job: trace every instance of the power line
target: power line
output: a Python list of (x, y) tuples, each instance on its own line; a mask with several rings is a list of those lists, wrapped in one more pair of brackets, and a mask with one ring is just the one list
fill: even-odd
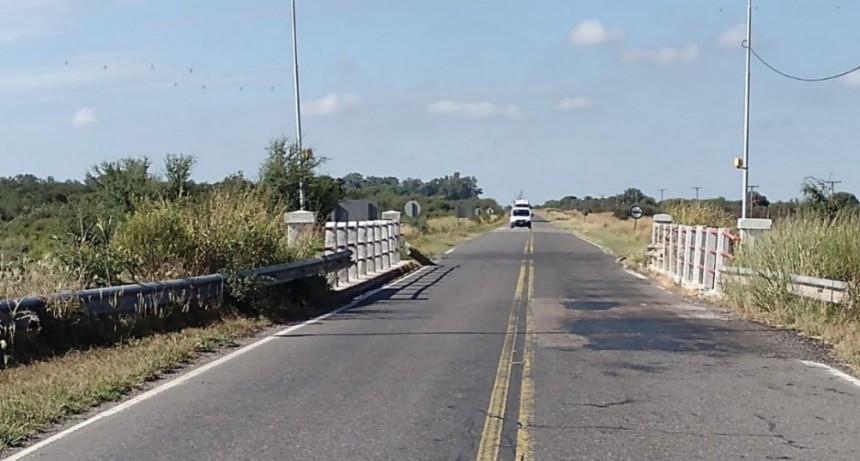
[(660, 202), (663, 202), (664, 200), (664, 192), (668, 189), (662, 188), (659, 189), (661, 195), (660, 196)]
[(860, 70), (860, 66), (857, 66), (847, 71), (834, 75), (818, 78), (806, 78), (794, 76), (781, 71), (770, 64), (759, 55), (753, 48), (748, 45), (748, 41), (744, 40), (741, 46), (748, 49), (759, 61), (771, 70), (780, 75), (790, 79), (806, 82), (818, 82), (836, 79)]

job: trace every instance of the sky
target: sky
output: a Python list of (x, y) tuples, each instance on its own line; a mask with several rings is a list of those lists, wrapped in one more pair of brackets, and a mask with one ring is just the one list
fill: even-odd
[[(634, 186), (655, 197), (694, 197), (698, 185), (701, 197), (741, 197), (741, 173), (731, 162), (743, 153), (745, 0), (535, 0), (527, 2), (475, 0), (297, 0), (298, 42), (303, 143), (329, 159), (322, 171), (339, 177), (348, 173), (428, 179), (456, 172), (477, 177), (486, 195), (508, 203), (521, 191), (535, 203), (568, 195), (613, 195)], [(148, 156), (159, 166), (167, 153), (197, 156), (196, 180), (213, 181), (240, 170), (255, 178), (269, 141), (279, 136), (296, 137), (289, 0), (0, 0), (0, 175), (30, 174), (80, 180), (94, 163), (131, 156)], [(835, 188), (860, 193), (857, 144), (860, 139), (860, 72), (824, 82), (800, 82), (780, 76), (752, 58), (749, 181), (771, 200), (798, 197), (801, 182), (809, 176), (842, 181)], [(852, 0), (754, 0), (752, 48), (779, 70), (802, 77), (824, 77), (859, 66), (860, 3)]]

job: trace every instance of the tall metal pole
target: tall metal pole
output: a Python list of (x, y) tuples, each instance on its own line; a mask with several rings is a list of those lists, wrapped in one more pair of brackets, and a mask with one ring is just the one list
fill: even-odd
[(745, 96), (744, 109), (744, 140), (743, 153), (742, 208), (741, 219), (747, 218), (748, 200), (749, 168), (749, 129), (750, 119), (749, 115), (750, 111), (750, 73), (751, 51), (752, 4), (752, 0), (748, 0), (747, 17), (746, 48)]
[[(293, 55), (295, 91), (295, 103), (296, 125), (297, 132), (296, 137), (299, 159), (303, 168), (304, 156), (302, 142), (301, 114), (300, 107), (299, 74), (297, 46), (296, 15), (296, 1), (292, 0), (292, 33)], [(304, 210), (304, 196), (302, 171), (300, 171), (299, 184), (299, 190), (300, 210)]]

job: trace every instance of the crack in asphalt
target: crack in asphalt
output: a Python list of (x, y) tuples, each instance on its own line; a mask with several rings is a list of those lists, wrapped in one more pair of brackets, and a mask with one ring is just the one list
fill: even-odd
[(573, 404), (579, 406), (586, 406), (600, 408), (604, 409), (616, 406), (619, 406), (631, 404), (636, 402), (632, 399), (628, 399), (630, 398), (620, 401), (612, 402), (605, 402), (601, 404), (591, 403), (579, 403)]

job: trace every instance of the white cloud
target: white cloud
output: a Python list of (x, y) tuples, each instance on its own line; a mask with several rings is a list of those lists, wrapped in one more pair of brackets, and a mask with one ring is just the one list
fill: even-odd
[(718, 48), (727, 49), (740, 48), (741, 44), (746, 38), (746, 25), (742, 23), (731, 27), (722, 33), (717, 39), (715, 44)]
[(575, 26), (569, 34), (569, 39), (571, 43), (579, 45), (598, 45), (623, 40), (623, 34), (620, 29), (608, 28), (600, 20), (584, 20)]
[(86, 107), (77, 111), (74, 115), (72, 121), (72, 125), (77, 128), (82, 128), (90, 126), (96, 123), (98, 119), (95, 109)]
[(589, 99), (584, 97), (576, 97), (572, 98), (565, 98), (558, 102), (558, 109), (563, 111), (578, 110), (590, 109), (594, 106), (593, 102)]
[(310, 101), (306, 103), (302, 104), (304, 110), (308, 115), (317, 116), (327, 116), (339, 114), (356, 106), (360, 101), (360, 97), (356, 95), (347, 93), (341, 94), (331, 93), (319, 99)]
[(486, 101), (478, 102), (469, 102), (446, 100), (440, 100), (429, 104), (428, 110), (431, 114), (458, 117), (472, 119), (483, 119), (496, 117), (500, 117), (512, 119), (518, 119), (524, 116), (523, 112), (517, 105), (512, 104), (501, 106)]
[(691, 43), (679, 48), (666, 47), (656, 51), (640, 50), (629, 50), (621, 57), (627, 62), (651, 62), (659, 64), (668, 64), (678, 62), (689, 62), (697, 59), (701, 56), (699, 44)]
[(848, 86), (853, 86), (860, 87), (860, 71), (855, 71), (840, 78), (841, 82)]

